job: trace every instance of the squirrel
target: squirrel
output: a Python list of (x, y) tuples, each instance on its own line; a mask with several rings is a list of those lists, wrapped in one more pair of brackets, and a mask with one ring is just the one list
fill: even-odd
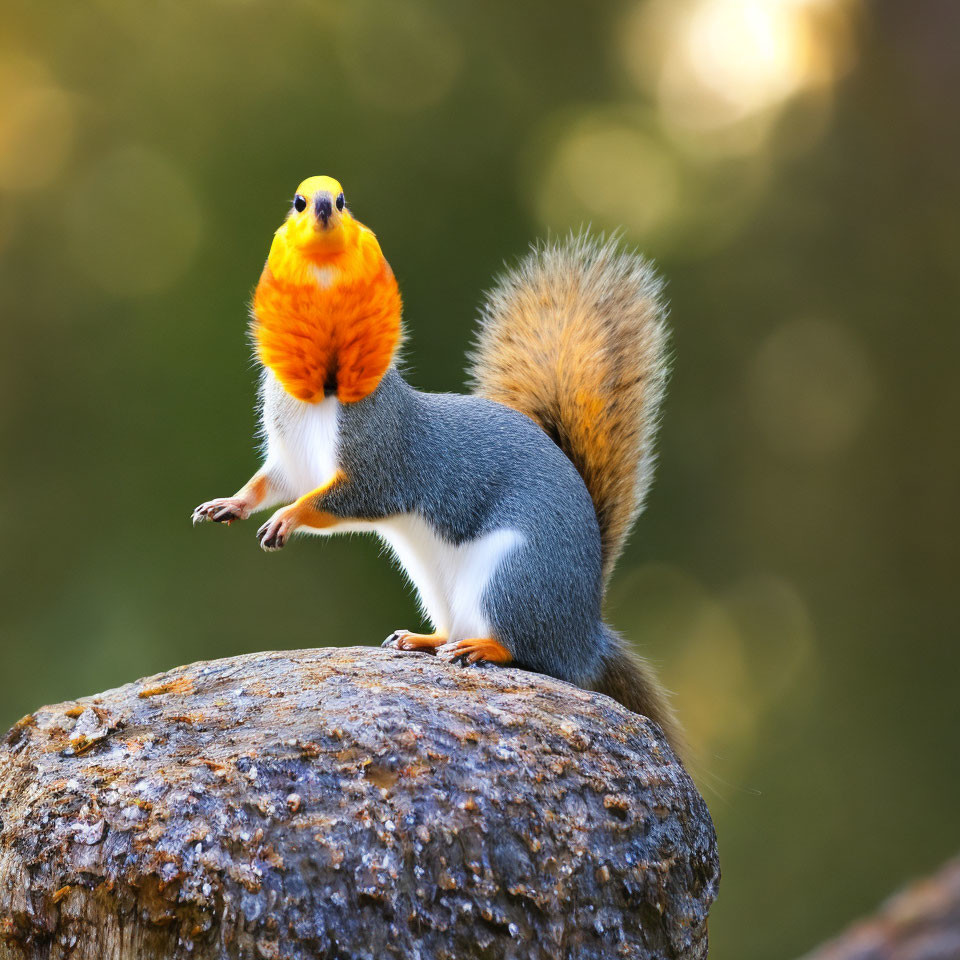
[(285, 502), (256, 533), (265, 551), (282, 549), (293, 533), (375, 532), (392, 549), (416, 590), (433, 634), (395, 630), (383, 644), (401, 651), (428, 651), (450, 662), (512, 664), (604, 693), (659, 725), (674, 746), (680, 746), (680, 731), (667, 695), (651, 670), (602, 619), (601, 608), (607, 581), (650, 486), (654, 462), (653, 443), (666, 377), (664, 307), (661, 282), (641, 255), (621, 250), (619, 240), (581, 234), (535, 247), (486, 297), (471, 358), (471, 395), (431, 394), (410, 387), (395, 366), (402, 335), (399, 286), (373, 232), (351, 216), (338, 180), (314, 176), (299, 184), (287, 217), (276, 232), (252, 302), (250, 332), (262, 370), (260, 400), (264, 464), (236, 495), (202, 503), (192, 520), (230, 523)]

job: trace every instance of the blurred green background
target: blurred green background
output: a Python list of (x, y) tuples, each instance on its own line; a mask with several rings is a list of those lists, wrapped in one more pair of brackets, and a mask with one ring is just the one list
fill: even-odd
[(0, 553), (0, 727), (39, 705), (97, 691), (184, 662), (270, 648), (377, 642), (395, 626), (417, 626), (414, 602), (372, 539), (302, 540), (275, 557), (257, 549), (254, 524), (191, 529), (188, 513), (199, 501), (233, 492), (255, 469), (254, 373), (245, 336), (247, 301), (296, 183), (315, 172), (340, 177), (353, 212), (376, 230), (405, 295), (411, 380), (423, 389), (458, 390), (480, 292), (532, 239), (585, 222), (617, 228), (656, 259), (670, 287), (675, 368), (664, 415), (656, 487), (611, 589), (610, 618), (661, 666), (699, 757), (698, 776), (717, 823), (725, 878), (710, 926), (715, 960), (792, 957), (812, 947), (908, 878), (932, 868), (960, 846), (960, 619), (957, 612), (958, 336), (960, 8), (954, 3), (834, 0), (631, 0), (622, 3), (237, 0), (54, 3), (7, 0), (0, 49), (0, 409), (3, 546)]

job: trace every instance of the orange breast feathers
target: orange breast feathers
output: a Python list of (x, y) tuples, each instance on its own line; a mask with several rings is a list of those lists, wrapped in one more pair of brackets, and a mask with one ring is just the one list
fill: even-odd
[(305, 402), (317, 402), (334, 393), (342, 403), (359, 401), (375, 389), (389, 367), (400, 342), (402, 305), (397, 283), (373, 233), (344, 211), (338, 222), (336, 244), (304, 246), (292, 218), (278, 230), (253, 299), (251, 328), (258, 356), (291, 395)]

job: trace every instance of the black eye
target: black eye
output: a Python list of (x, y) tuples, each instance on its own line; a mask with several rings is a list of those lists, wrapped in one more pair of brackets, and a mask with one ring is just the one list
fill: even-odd
[(301, 195), (297, 194), (295, 196), (293, 205), (295, 210), (298, 212), (302, 212), (306, 207), (306, 199)]
[(336, 199), (336, 206), (339, 211), (343, 211), (345, 203), (344, 194), (341, 192)]

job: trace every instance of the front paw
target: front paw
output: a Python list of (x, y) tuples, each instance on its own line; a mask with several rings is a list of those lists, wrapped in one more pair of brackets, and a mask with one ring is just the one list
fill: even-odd
[(282, 549), (297, 527), (295, 520), (285, 509), (276, 513), (265, 523), (261, 526), (257, 533), (257, 537), (261, 547), (266, 551), (270, 552)]
[(195, 525), (205, 521), (230, 524), (235, 520), (247, 519), (250, 514), (249, 505), (242, 499), (234, 497), (218, 498), (199, 505), (192, 513), (192, 521)]

